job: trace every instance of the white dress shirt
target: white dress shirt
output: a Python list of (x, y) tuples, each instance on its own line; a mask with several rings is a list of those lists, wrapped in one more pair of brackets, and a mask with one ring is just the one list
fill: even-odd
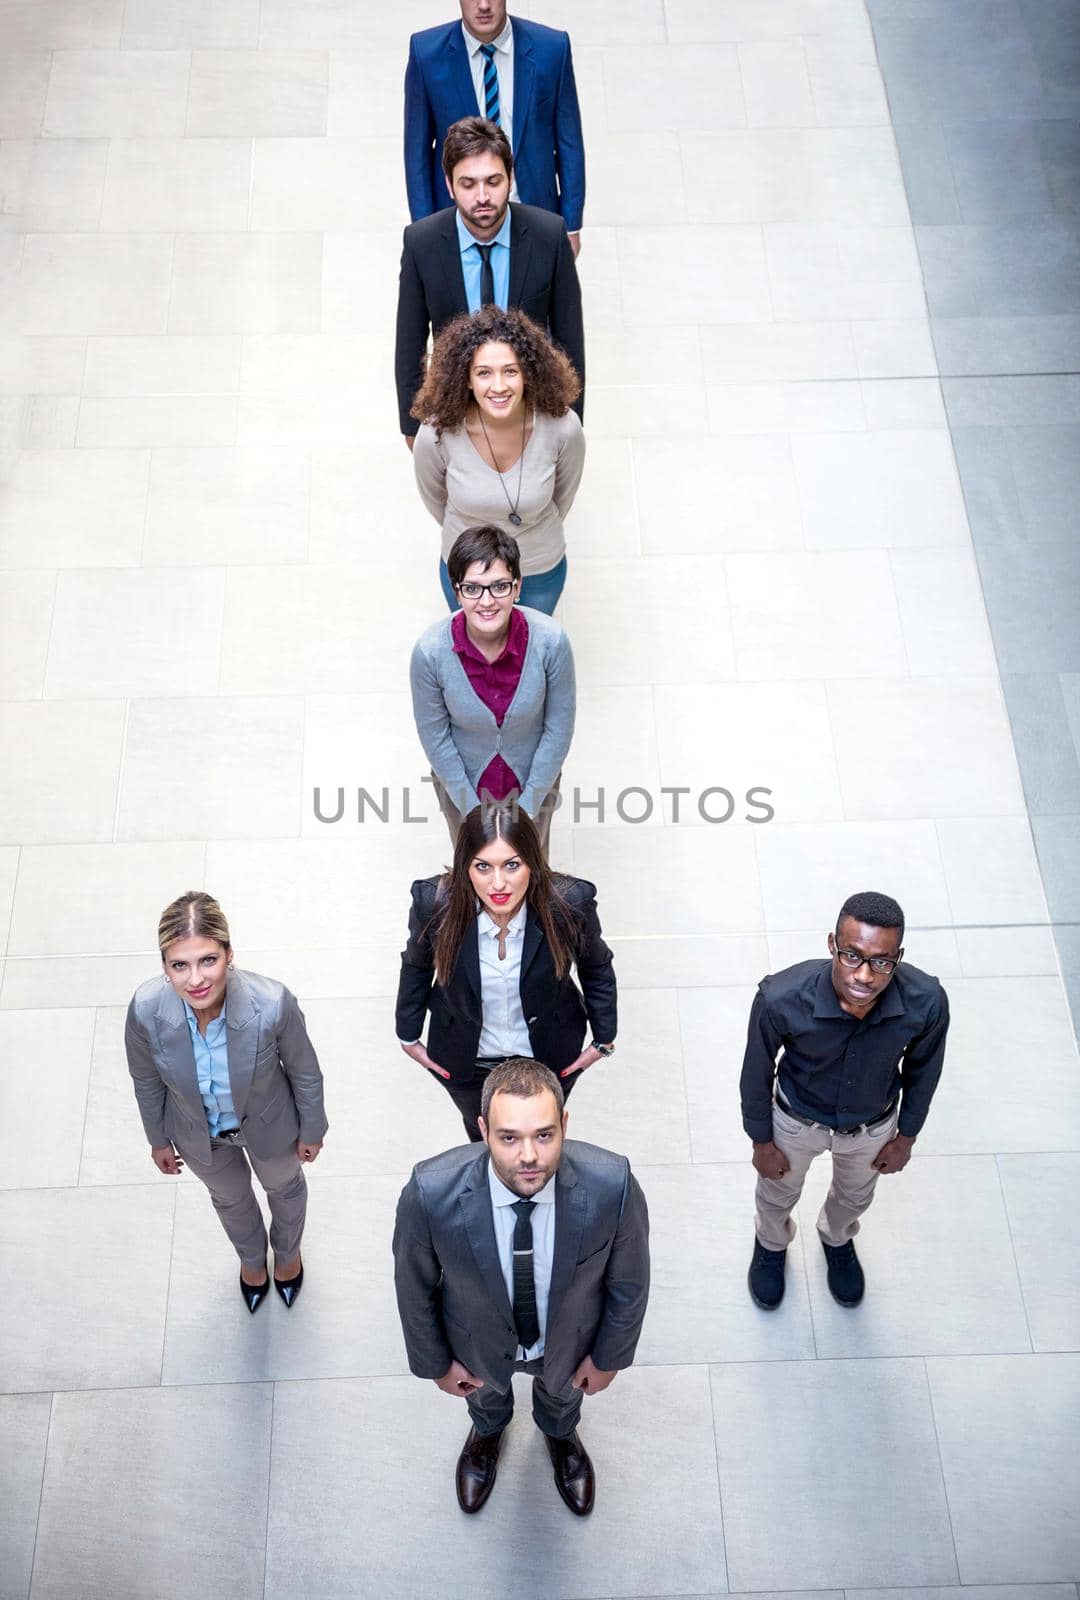
[(484, 909), (479, 912), (477, 920), (482, 1011), (482, 1026), (477, 1051), (478, 1059), (504, 1059), (515, 1056), (532, 1057), (532, 1046), (520, 999), (520, 976), (527, 911), (524, 902), (507, 925), (505, 936), (505, 958), (499, 959), (499, 927)]
[[(540, 1337), (536, 1344), (527, 1348), (518, 1346), (516, 1360), (532, 1360), (543, 1356), (555, 1238), (556, 1180), (554, 1174), (543, 1189), (530, 1197), (536, 1204), (531, 1216), (533, 1244), (533, 1276)], [(489, 1159), (488, 1173), (497, 1246), (511, 1307), (513, 1303), (513, 1238), (517, 1217), (512, 1207), (521, 1198), (503, 1184)]]
[[(500, 125), (513, 150), (513, 95), (514, 47), (512, 23), (508, 18), (500, 35), (490, 42), (496, 47), (493, 62), (498, 73), (500, 110)], [(462, 33), (469, 56), (479, 115), (485, 115), (486, 99), (483, 82), (485, 58), (481, 52), (482, 41), (475, 38), (462, 22)], [(509, 199), (518, 201), (516, 182), (512, 182)]]

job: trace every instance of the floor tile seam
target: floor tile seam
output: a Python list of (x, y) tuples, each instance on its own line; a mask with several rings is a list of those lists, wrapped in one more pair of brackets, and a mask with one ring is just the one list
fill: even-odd
[(690, 1099), (686, 1077), (686, 1053), (683, 1035), (682, 1018), (678, 1000), (678, 989), (674, 993), (675, 1038), (674, 1043), (677, 1048), (682, 1098), (685, 1115), (687, 1162), (672, 1164), (679, 1167), (697, 1165), (694, 1150), (693, 1129), (690, 1108)]
[[(790, 1367), (805, 1372), (809, 1367), (858, 1363), (861, 1367), (873, 1364), (918, 1364), (925, 1367), (927, 1361), (959, 1363), (1013, 1359), (1030, 1364), (1052, 1361), (1080, 1362), (1080, 1350), (1065, 1349), (1045, 1351), (1015, 1350), (980, 1350), (922, 1354), (918, 1353), (782, 1357), (688, 1358), (673, 1360), (639, 1360), (627, 1371), (656, 1372), (742, 1368), (751, 1369)], [(107, 1395), (168, 1394), (183, 1390), (236, 1389), (274, 1389), (282, 1385), (367, 1383), (390, 1384), (407, 1380), (419, 1382), (404, 1363), (399, 1371), (314, 1373), (294, 1376), (263, 1375), (240, 1378), (216, 1378), (203, 1381), (169, 1381), (158, 1384), (100, 1384), (43, 1390), (39, 1387), (25, 1390), (11, 1389), (0, 1391), (0, 1399), (47, 1393), (54, 1397)]]
[(164, 1387), (164, 1372), (167, 1344), (172, 1291), (178, 1204), (179, 1206), (179, 1185), (173, 1185), (172, 1212), (170, 1232), (169, 1259), (166, 1281), (164, 1310), (162, 1319), (161, 1350), (159, 1369), (158, 1387)]
[(1017, 1287), (1025, 1319), (1029, 1342), (1034, 1353), (1036, 1348), (1015, 1240), (1012, 1221), (1000, 1163), (999, 1153), (994, 1155), (994, 1164), (1009, 1241)]
[[(804, 927), (759, 927), (736, 932), (728, 930), (689, 930), (673, 933), (605, 933), (605, 939), (612, 944), (659, 944), (695, 940), (743, 940), (784, 938), (807, 932)], [(958, 923), (908, 924), (908, 932), (917, 934), (1047, 930), (1080, 928), (1080, 920), (1049, 917), (1045, 920)], [(78, 951), (18, 952), (9, 951), (3, 959), (11, 963), (63, 961), (152, 959), (154, 953), (146, 950), (99, 950)], [(271, 951), (277, 954), (310, 954), (331, 952), (348, 955), (363, 951), (385, 950), (399, 944), (400, 940), (387, 940), (375, 943), (299, 945), (249, 943), (244, 946), (249, 956)], [(322, 999), (347, 999), (351, 998), (392, 999), (397, 991), (387, 989), (382, 991), (318, 996)], [(733, 983), (701, 984), (658, 983), (634, 988), (732, 987)], [(960, 817), (936, 820), (955, 821), (972, 820)], [(15, 845), (21, 851), (35, 846)], [(1021, 820), (1010, 816), (999, 820)]]
[(91, 1025), (89, 1052), (87, 1060), (87, 1074), (78, 1162), (74, 1187), (82, 1188), (82, 1170), (87, 1132), (87, 1125), (93, 1077), (93, 1067), (95, 1056), (100, 1008), (95, 1008)]
[[(938, 1464), (939, 1476), (949, 1528), (957, 1584), (962, 1586), (963, 1582), (958, 1550), (955, 1524), (951, 1507), (933, 1395), (932, 1385), (926, 1357), (922, 1357), (921, 1363), (934, 1438)], [(971, 1357), (961, 1357), (966, 1360)]]
[(276, 1418), (277, 1380), (271, 1385), (271, 1406), (266, 1475), (266, 1504), (263, 1545), (262, 1600), (266, 1600), (267, 1593), (269, 1558), (270, 1553), (269, 1536), (270, 1509), (273, 1472), (274, 1431)]
[(711, 1371), (707, 1366), (703, 1377), (708, 1390), (710, 1405), (709, 1415), (716, 1477), (717, 1507), (719, 1512), (721, 1541), (723, 1553), (723, 1593), (730, 1593), (730, 1571), (728, 1557), (726, 1526), (723, 1498), (723, 1490), (714, 1389)]
[(26, 1600), (30, 1600), (33, 1587), (33, 1576), (37, 1558), (44, 1496), (44, 1488), (55, 1410), (56, 1392), (45, 1391), (50, 1393), (49, 1417), (42, 1460), (41, 1478), (39, 1488), (37, 1511), (35, 1520), (34, 1541), (30, 1567), (30, 1579), (28, 1584)]

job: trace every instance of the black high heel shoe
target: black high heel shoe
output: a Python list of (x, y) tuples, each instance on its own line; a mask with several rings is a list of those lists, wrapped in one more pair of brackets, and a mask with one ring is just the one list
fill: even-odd
[(250, 1285), (246, 1283), (241, 1274), (240, 1281), (240, 1288), (243, 1300), (250, 1314), (254, 1314), (267, 1297), (269, 1289), (269, 1274), (267, 1270), (266, 1279), (262, 1285)]
[(295, 1277), (285, 1281), (279, 1281), (275, 1275), (274, 1282), (275, 1289), (287, 1308), (291, 1309), (299, 1295), (302, 1285), (304, 1273), (302, 1261), (301, 1265)]

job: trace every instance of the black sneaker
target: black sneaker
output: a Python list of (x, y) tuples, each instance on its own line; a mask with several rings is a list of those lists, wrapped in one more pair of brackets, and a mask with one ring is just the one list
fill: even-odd
[(842, 1306), (850, 1308), (858, 1305), (864, 1296), (865, 1286), (864, 1274), (855, 1250), (854, 1242), (850, 1240), (841, 1246), (833, 1246), (821, 1240), (827, 1263), (827, 1280), (829, 1289), (834, 1299)]
[(786, 1249), (777, 1251), (768, 1249), (755, 1240), (755, 1248), (748, 1274), (748, 1285), (751, 1298), (758, 1307), (765, 1310), (775, 1310), (784, 1298)]

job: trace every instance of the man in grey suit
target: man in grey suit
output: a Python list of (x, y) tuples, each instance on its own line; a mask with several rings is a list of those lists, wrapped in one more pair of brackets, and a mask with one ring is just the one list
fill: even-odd
[(502, 1434), (513, 1414), (512, 1373), (523, 1370), (533, 1375), (533, 1416), (547, 1443), (559, 1495), (576, 1516), (590, 1513), (595, 1495), (593, 1465), (576, 1431), (584, 1395), (606, 1390), (620, 1370), (632, 1364), (647, 1304), (649, 1281), (648, 1216), (644, 1198), (625, 1157), (582, 1142), (564, 1140), (567, 1119), (559, 1079), (538, 1061), (515, 1057), (494, 1068), (486, 1078), (479, 1124), (487, 1147), (463, 1146), (417, 1164), (399, 1202), (393, 1243), (398, 1304), (411, 1372), (466, 1400), (473, 1424), (457, 1464), (456, 1485), (460, 1508), (473, 1514), (486, 1502), (494, 1484)]

